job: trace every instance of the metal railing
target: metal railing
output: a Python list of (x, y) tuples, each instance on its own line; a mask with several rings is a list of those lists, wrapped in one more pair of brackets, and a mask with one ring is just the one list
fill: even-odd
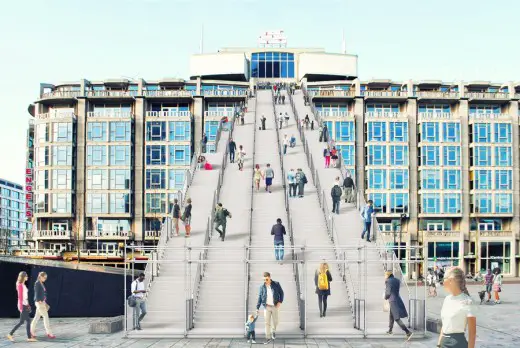
[(501, 92), (465, 92), (465, 97), (466, 97), (470, 99), (507, 99), (511, 98), (509, 93)]
[(42, 93), (40, 98), (42, 99), (47, 98), (75, 98), (81, 95), (81, 91), (67, 91), (55, 90), (57, 91), (45, 92), (47, 93)]
[(433, 91), (418, 91), (414, 92), (414, 95), (420, 98), (429, 98), (448, 99), (458, 99), (460, 94), (458, 93), (460, 92), (453, 92)]
[(142, 92), (143, 96), (148, 97), (190, 97), (190, 99), (193, 95), (191, 91), (183, 90), (157, 90), (151, 91), (153, 90), (147, 91), (146, 90)]
[(248, 89), (214, 89), (212, 90), (205, 90), (204, 89), (203, 94), (205, 97), (210, 96), (220, 96), (235, 97), (233, 96), (246, 97), (248, 94)]
[(36, 119), (42, 121), (42, 120), (57, 119), (68, 119), (75, 120), (76, 118), (76, 114), (72, 111), (62, 112), (58, 112), (54, 111), (56, 112), (43, 113), (35, 115)]
[(165, 110), (163, 111), (146, 111), (146, 117), (191, 117), (192, 115), (190, 111), (182, 110)]
[(138, 91), (136, 90), (100, 90), (102, 91), (96, 90), (89, 90), (91, 91), (86, 91), (85, 94), (88, 97), (133, 97), (138, 95)]
[(130, 111), (126, 111), (120, 110), (122, 111), (110, 110), (100, 110), (96, 111), (91, 111), (87, 112), (87, 117), (90, 118), (133, 118), (133, 113)]

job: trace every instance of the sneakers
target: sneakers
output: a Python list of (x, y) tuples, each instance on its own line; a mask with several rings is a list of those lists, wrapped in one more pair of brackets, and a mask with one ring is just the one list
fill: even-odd
[(27, 342), (38, 342), (36, 338), (32, 337), (30, 338), (29, 339), (28, 337)]
[(6, 336), (9, 341), (14, 342), (14, 337), (11, 335), (9, 334)]
[(393, 332), (390, 330), (385, 333), (388, 335), (393, 335)]
[(276, 334), (273, 330), (272, 335), (272, 339), (275, 340), (276, 338)]
[(247, 340), (247, 343), (251, 343), (251, 340)]
[(271, 339), (267, 339), (265, 343), (264, 341), (264, 345), (267, 345), (271, 343), (273, 341)]
[(51, 334), (47, 334), (47, 337), (50, 339), (54, 339), (57, 337), (55, 335)]
[(408, 332), (406, 335), (406, 341), (408, 341), (412, 338), (413, 334), (413, 332)]
[(251, 343), (256, 344), (256, 341), (254, 340), (252, 340)]

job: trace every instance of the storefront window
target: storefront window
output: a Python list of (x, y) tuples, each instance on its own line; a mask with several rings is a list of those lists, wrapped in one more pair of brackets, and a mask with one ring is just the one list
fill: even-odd
[(481, 242), (481, 269), (491, 269), (500, 268), (503, 274), (508, 274), (512, 271), (510, 269), (511, 253), (511, 247), (510, 242)]
[(428, 268), (434, 268), (435, 266), (442, 267), (459, 266), (459, 242), (428, 242)]

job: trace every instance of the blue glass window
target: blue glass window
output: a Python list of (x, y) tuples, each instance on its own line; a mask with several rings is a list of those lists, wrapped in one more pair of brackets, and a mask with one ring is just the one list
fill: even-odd
[(479, 193), (474, 195), (474, 206), (473, 208), (475, 213), (492, 213), (492, 194), (490, 193)]
[(495, 189), (498, 190), (512, 190), (512, 170), (496, 170), (495, 173)]
[(106, 165), (107, 163), (107, 151), (106, 146), (100, 145), (102, 146), (94, 145), (87, 145), (87, 165)]
[(462, 209), (461, 202), (461, 195), (457, 193), (448, 193), (444, 194), (444, 213), (451, 214), (456, 214), (461, 213)]
[(366, 109), (367, 112), (382, 113), (395, 113), (399, 112), (399, 105), (397, 104), (367, 104)]
[(424, 166), (439, 166), (440, 164), (440, 157), (439, 153), (440, 151), (439, 146), (423, 146), (420, 148), (421, 158), (421, 165)]
[(164, 145), (147, 145), (146, 148), (146, 164), (151, 165), (166, 165), (166, 146)]
[(487, 123), (475, 123), (473, 126), (473, 142), (478, 143), (490, 143), (491, 141), (491, 124)]
[(327, 129), (327, 131), (329, 139), (333, 139), (333, 126), (335, 124), (331, 121), (324, 121), (326, 122), (322, 122), (326, 125)]
[(347, 122), (341, 121), (343, 122), (335, 122), (336, 131), (336, 135), (335, 140), (338, 141), (355, 141), (354, 122)]
[(154, 121), (150, 122), (150, 121), (146, 123), (147, 129), (146, 135), (147, 134), (146, 140), (149, 141), (165, 141), (166, 139), (166, 122), (162, 121)]
[(175, 121), (173, 122), (169, 122), (169, 140), (172, 141), (190, 141), (191, 139), (191, 127), (190, 122), (184, 121)]
[(451, 190), (456, 190), (461, 189), (461, 170), (448, 169), (443, 171), (443, 175), (444, 185), (444, 189)]
[(379, 141), (383, 142), (386, 141), (386, 122), (369, 122), (367, 123), (368, 131), (368, 141)]
[(408, 212), (408, 193), (394, 193), (390, 194), (390, 213), (404, 213)]
[(440, 189), (440, 170), (437, 170), (430, 169), (426, 170), (421, 170), (421, 189)]
[(204, 131), (206, 134), (208, 138), (208, 141), (215, 141), (218, 129), (219, 122), (217, 121), (206, 121), (204, 124)]
[(507, 194), (501, 193), (499, 194), (495, 194), (495, 213), (512, 213), (513, 208), (512, 205), (512, 194)]
[(130, 164), (130, 146), (128, 145), (114, 145), (110, 146), (110, 165), (121, 166), (129, 166)]
[(421, 141), (424, 142), (438, 142), (439, 140), (439, 123), (437, 122), (425, 122), (423, 123), (422, 124), (422, 128)]
[(408, 165), (408, 146), (406, 145), (394, 145), (390, 146), (390, 165)]
[(475, 173), (475, 185), (476, 189), (483, 190), (490, 190), (493, 188), (492, 185), (492, 171), (490, 170), (476, 170)]
[(500, 143), (511, 143), (512, 141), (512, 129), (511, 124), (505, 123), (496, 123), (495, 126), (495, 142)]
[(372, 193), (368, 194), (368, 199), (373, 201), (374, 207), (375, 212), (386, 212), (387, 200), (387, 195), (384, 193)]
[(422, 213), (435, 214), (441, 213), (441, 198), (439, 193), (425, 193), (423, 194), (422, 195), (422, 200), (421, 209)]
[(186, 174), (186, 170), (182, 169), (173, 169), (169, 171), (169, 184), (168, 188), (171, 190), (177, 190), (182, 189), (182, 188), (184, 184)]
[(256, 78), (295, 78), (294, 57), (294, 53), (278, 52), (260, 52), (258, 53), (252, 53), (251, 60), (251, 77)]
[(489, 146), (478, 146), (474, 148), (475, 157), (474, 155), (475, 164), (473, 165), (478, 166), (490, 166), (492, 165), (491, 158), (491, 147)]
[(445, 146), (444, 149), (444, 155), (443, 164), (446, 166), (460, 166), (460, 158), (461, 154), (460, 150), (460, 146)]
[(495, 149), (495, 165), (498, 166), (502, 167), (507, 166), (512, 166), (512, 148), (510, 147), (497, 146)]
[(447, 142), (460, 142), (460, 123), (446, 122), (447, 123), (443, 123), (443, 131), (444, 141)]
[(189, 165), (191, 161), (191, 153), (190, 146), (188, 145), (170, 145), (169, 150), (169, 164), (172, 165)]
[(368, 188), (371, 189), (386, 189), (387, 187), (387, 181), (386, 170), (382, 169), (371, 169), (369, 170), (368, 171)]
[(107, 123), (105, 122), (89, 122), (88, 125), (87, 134), (87, 139), (90, 141), (107, 141)]
[(166, 187), (166, 170), (164, 169), (147, 169), (146, 172), (146, 188), (149, 189), (165, 189)]
[(390, 189), (408, 189), (409, 176), (408, 171), (407, 169), (392, 169), (394, 170), (390, 170)]
[(450, 113), (451, 109), (449, 104), (423, 104), (419, 105), (419, 112), (422, 113), (431, 113), (435, 114), (446, 113)]
[(110, 213), (130, 213), (130, 195), (127, 193), (111, 193), (110, 196)]
[(131, 123), (129, 122), (110, 122), (110, 141), (115, 142), (131, 141)]
[(500, 106), (498, 105), (470, 105), (469, 113), (472, 114), (499, 114), (500, 112)]
[(351, 145), (337, 145), (336, 147), (341, 154), (344, 166), (355, 166), (355, 146)]
[(384, 145), (369, 145), (368, 148), (368, 165), (386, 165), (386, 146)]
[(390, 141), (405, 142), (409, 141), (408, 140), (408, 123), (406, 122), (390, 122)]

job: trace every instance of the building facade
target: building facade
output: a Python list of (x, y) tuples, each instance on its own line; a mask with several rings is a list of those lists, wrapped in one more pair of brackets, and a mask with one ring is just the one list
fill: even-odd
[(26, 213), (25, 194), (23, 186), (0, 178), (0, 252), (7, 252), (20, 249), (25, 245), (24, 240), (24, 234), (27, 230)]

